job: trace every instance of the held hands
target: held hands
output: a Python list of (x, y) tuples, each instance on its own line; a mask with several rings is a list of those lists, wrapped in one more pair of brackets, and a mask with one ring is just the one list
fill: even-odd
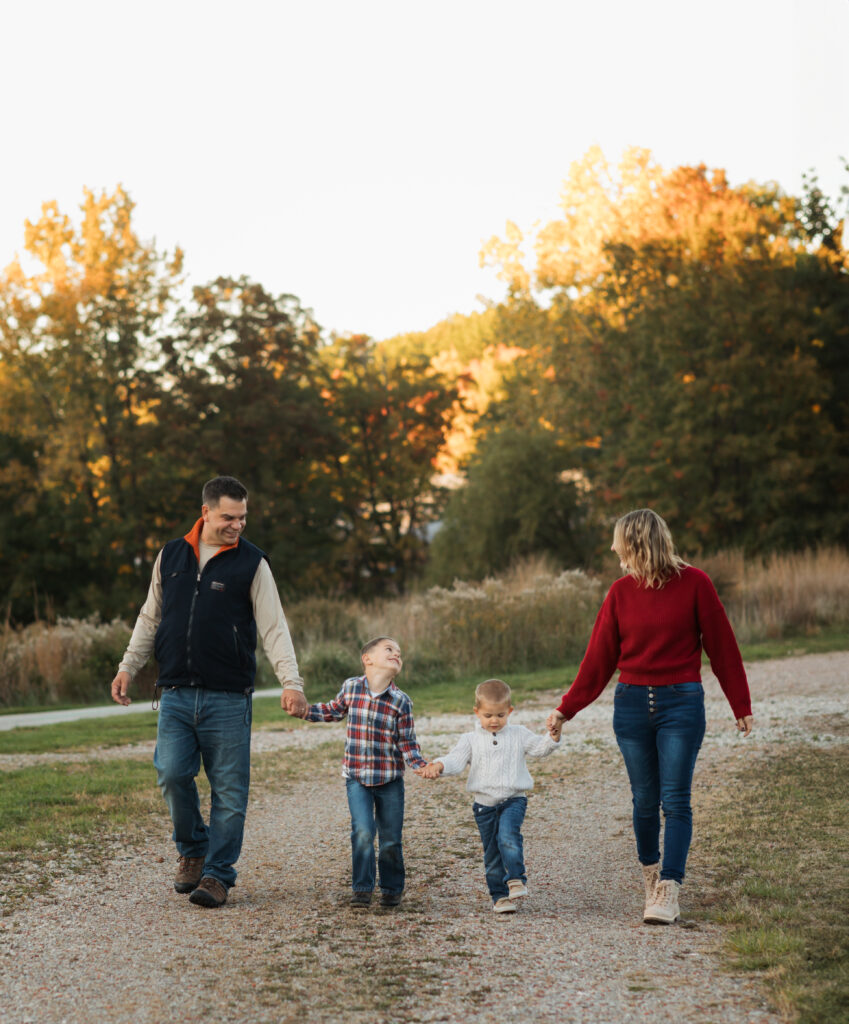
[(736, 729), (743, 734), (743, 737), (747, 737), (750, 734), (753, 727), (753, 716), (749, 715), (736, 719)]
[(551, 738), (555, 741), (559, 741), (561, 736), (563, 725), (565, 721), (565, 716), (555, 709), (549, 715), (546, 721), (546, 727)]
[(307, 716), (308, 705), (304, 694), (297, 690), (289, 689), (284, 689), (281, 695), (281, 708), (291, 716), (303, 719)]
[(424, 778), (432, 780), (438, 778), (444, 768), (442, 762), (436, 761), (431, 762), (420, 768), (413, 769), (414, 773)]
[(131, 681), (131, 677), (129, 673), (125, 671), (119, 671), (114, 678), (111, 684), (111, 696), (112, 700), (124, 706), (130, 705), (132, 701), (128, 694), (128, 689)]

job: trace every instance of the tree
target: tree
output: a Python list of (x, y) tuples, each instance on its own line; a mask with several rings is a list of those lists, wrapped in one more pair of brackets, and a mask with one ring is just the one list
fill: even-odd
[(812, 195), (801, 201), (784, 195), (774, 186), (730, 187), (723, 174), (698, 167), (662, 172), (643, 150), (627, 153), (616, 179), (596, 150), (571, 171), (562, 195), (563, 218), (538, 230), (535, 240), (536, 266), (524, 269), (520, 236), (490, 243), (488, 252), (499, 258), (511, 282), (512, 302), (532, 302), (531, 285), (547, 291), (556, 330), (543, 334), (532, 354), (539, 377), (550, 381), (540, 399), (540, 415), (566, 437), (581, 439), (589, 458), (586, 464), (595, 507), (611, 517), (637, 505), (653, 505), (669, 518), (685, 550), (737, 544), (756, 550), (846, 539), (845, 501), (832, 501), (834, 492), (845, 496), (849, 484), (845, 400), (828, 369), (849, 366), (846, 329), (847, 261), (834, 221)]
[(538, 426), (527, 429), (508, 424), (490, 429), (469, 465), (466, 484), (453, 492), (446, 506), (441, 527), (433, 540), (428, 579), (443, 586), (456, 578), (477, 580), (506, 569), (517, 560), (532, 553), (548, 552), (560, 565), (585, 566), (592, 560), (596, 539), (583, 492), (583, 478), (580, 473), (563, 470), (572, 460), (555, 433)]
[(434, 481), (435, 460), (443, 443), (458, 396), (456, 387), (448, 383), (424, 357), (401, 357), (397, 361), (363, 335), (338, 338), (321, 353), (325, 369), (323, 394), (330, 417), (346, 448), (336, 456), (334, 493), (340, 509), (337, 525), (341, 548), (336, 568), (351, 593), (403, 592), (426, 558), (428, 526), (438, 518), (443, 494)]
[[(163, 254), (138, 238), (132, 227), (133, 202), (120, 187), (111, 195), (84, 191), (81, 222), (77, 226), (52, 203), (43, 204), (41, 219), (25, 224), (25, 249), (36, 269), (29, 274), (17, 257), (0, 278), (0, 368), (5, 385), (0, 428), (14, 457), (0, 475), (18, 522), (15, 528), (16, 549), (1, 551), (5, 600), (18, 614), (27, 615), (34, 581), (60, 608), (81, 606), (113, 611), (115, 592), (137, 593), (150, 545), (151, 525), (157, 498), (144, 484), (144, 462), (156, 456), (150, 445), (152, 410), (158, 402), (154, 380), (158, 350), (154, 339), (170, 308), (181, 271), (182, 253)], [(24, 483), (19, 469), (26, 464), (31, 475)], [(20, 517), (31, 516), (28, 529)]]
[(249, 489), (249, 537), (270, 554), (281, 586), (291, 594), (333, 585), (334, 525), (338, 517), (338, 503), (333, 494), (332, 466), (343, 447), (321, 395), (320, 333), (311, 316), (292, 295), (273, 295), (247, 278), (221, 278), (194, 291), (192, 304), (179, 312), (174, 331), (166, 340), (167, 413), (160, 413), (161, 446), (183, 470), (186, 492), (182, 510), (198, 504), (199, 481), (218, 474), (239, 476)]

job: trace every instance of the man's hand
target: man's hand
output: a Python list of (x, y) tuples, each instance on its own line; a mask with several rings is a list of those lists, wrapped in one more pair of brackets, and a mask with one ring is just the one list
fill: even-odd
[(426, 779), (437, 779), (442, 772), (445, 766), (439, 761), (435, 761), (427, 764), (419, 768), (413, 769), (414, 773)]
[(114, 702), (127, 706), (131, 704), (131, 699), (128, 695), (128, 689), (131, 681), (131, 677), (129, 673), (125, 671), (119, 671), (114, 678), (111, 684), (111, 696)]
[(289, 715), (303, 719), (307, 715), (308, 705), (306, 699), (303, 693), (297, 690), (289, 689), (284, 689), (281, 695), (281, 708), (286, 711)]
[(563, 724), (565, 721), (565, 716), (557, 710), (553, 710), (549, 715), (546, 721), (546, 727), (553, 740), (558, 741), (560, 740)]

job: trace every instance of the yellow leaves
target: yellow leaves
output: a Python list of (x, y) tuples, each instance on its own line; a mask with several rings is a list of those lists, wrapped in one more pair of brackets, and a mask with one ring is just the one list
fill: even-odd
[(600, 449), (602, 444), (602, 439), (601, 435), (595, 435), (597, 436), (584, 440), (584, 447), (592, 449)]
[(821, 411), (821, 406), (819, 403), (815, 403), (811, 406), (813, 413), (818, 415)]
[[(718, 264), (742, 258), (769, 258), (787, 262), (795, 257), (786, 228), (795, 222), (796, 208), (772, 186), (731, 188), (723, 170), (708, 170), (704, 165), (676, 168), (667, 172), (654, 162), (648, 150), (634, 147), (625, 151), (616, 169), (610, 166), (599, 147), (591, 147), (583, 157), (571, 165), (562, 186), (559, 202), (561, 217), (534, 228), (526, 237), (516, 225), (509, 222), (503, 239), (492, 238), (481, 253), (481, 261), (494, 264), (515, 289), (526, 290), (530, 287), (591, 290), (601, 277), (615, 272), (617, 256), (642, 250), (664, 251), (683, 259)], [(680, 279), (671, 272), (664, 276), (668, 287), (677, 287)], [(523, 244), (534, 252), (535, 265), (523, 255)]]
[(95, 460), (87, 462), (90, 473), (96, 478), (103, 478), (108, 472), (111, 466), (111, 460), (106, 454)]
[(685, 384), (689, 384), (694, 382), (696, 378), (694, 374), (690, 373), (685, 373), (682, 377), (682, 382)]

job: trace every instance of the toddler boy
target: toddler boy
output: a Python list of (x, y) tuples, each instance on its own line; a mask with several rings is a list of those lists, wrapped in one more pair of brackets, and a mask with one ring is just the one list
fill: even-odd
[(416, 773), (426, 778), (458, 774), (470, 763), (467, 788), (474, 796), (473, 811), (483, 845), (486, 880), (496, 913), (510, 913), (516, 910), (515, 900), (528, 894), (521, 829), (527, 806), (527, 794), (534, 785), (525, 762), (526, 757), (546, 757), (560, 745), (548, 735), (538, 736), (522, 725), (509, 725), (508, 720), (513, 710), (510, 687), (499, 679), (490, 679), (476, 687), (474, 713), (478, 720), (475, 731), (463, 734), (449, 754), (432, 762)]

